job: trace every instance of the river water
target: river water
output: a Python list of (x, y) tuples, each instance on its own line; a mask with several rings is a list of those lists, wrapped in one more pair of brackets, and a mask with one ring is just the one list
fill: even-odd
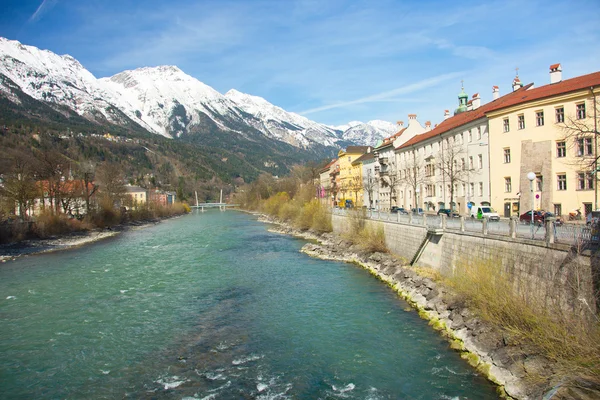
[(74, 250), (27, 257), (0, 265), (0, 397), (4, 399), (39, 399), (43, 398), (96, 399), (138, 398), (169, 399), (199, 398), (210, 399), (496, 399), (495, 388), (472, 370), (446, 342), (386, 286), (355, 265), (311, 259), (298, 251), (305, 241), (269, 232), (252, 216), (235, 211), (195, 213)]

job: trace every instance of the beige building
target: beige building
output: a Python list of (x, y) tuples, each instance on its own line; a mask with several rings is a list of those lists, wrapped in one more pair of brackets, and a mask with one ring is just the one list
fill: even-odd
[(372, 147), (368, 146), (349, 146), (344, 150), (340, 150), (338, 154), (339, 172), (339, 180), (338, 201), (340, 206), (346, 206), (346, 200), (351, 200), (354, 207), (361, 207), (363, 203), (362, 164), (352, 165), (354, 161), (364, 154), (372, 151)]
[(403, 121), (398, 121), (399, 131), (395, 134), (385, 139), (374, 148), (375, 161), (372, 165), (373, 169), (373, 175), (376, 180), (377, 192), (375, 196), (377, 199), (377, 209), (384, 211), (389, 211), (391, 207), (400, 205), (398, 194), (398, 185), (400, 178), (396, 162), (395, 149), (419, 135), (431, 129), (431, 123), (427, 121), (424, 128), (418, 121), (416, 114), (409, 114), (408, 126), (405, 127)]
[[(524, 87), (516, 77), (512, 89), (521, 94), (486, 111), (489, 120), (491, 204), (502, 215), (506, 216), (522, 214), (533, 207), (537, 210), (550, 211), (564, 216), (577, 209), (586, 214), (598, 207), (597, 180), (595, 172), (598, 153), (596, 132), (598, 121), (598, 97), (600, 93), (600, 71), (562, 81), (561, 64), (555, 64), (550, 67), (550, 84), (535, 88), (531, 84)], [(527, 177), (531, 171), (536, 175), (532, 182)]]
[(398, 174), (398, 205), (407, 209), (418, 208), (431, 212), (444, 208), (452, 209), (463, 215), (469, 214), (469, 206), (490, 205), (490, 189), (489, 170), (488, 121), (485, 115), (486, 111), (520, 95), (512, 92), (500, 98), (497, 85), (492, 87), (493, 101), (482, 106), (479, 93), (475, 93), (470, 100), (468, 95), (462, 90), (458, 97), (458, 107), (451, 117), (449, 110), (445, 110), (444, 120), (434, 128), (413, 138), (395, 149)]

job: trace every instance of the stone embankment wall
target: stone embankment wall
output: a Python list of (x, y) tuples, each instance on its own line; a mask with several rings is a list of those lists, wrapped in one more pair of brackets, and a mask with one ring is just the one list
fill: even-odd
[[(451, 275), (458, 266), (468, 264), (474, 265), (486, 263), (502, 268), (518, 295), (525, 301), (535, 306), (559, 307), (563, 310), (589, 316), (597, 313), (595, 301), (592, 268), (595, 258), (581, 253), (577, 248), (531, 240), (438, 229), (433, 232), (424, 226), (411, 225), (393, 222), (366, 220), (366, 224), (383, 226), (387, 245), (392, 253), (405, 259), (408, 265), (416, 259), (415, 265), (425, 266), (436, 270), (445, 276)], [(351, 234), (351, 218), (339, 215), (332, 215), (333, 231), (337, 234)]]

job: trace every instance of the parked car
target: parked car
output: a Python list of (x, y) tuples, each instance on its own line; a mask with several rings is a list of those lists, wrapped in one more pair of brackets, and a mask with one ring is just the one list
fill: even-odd
[(499, 214), (492, 209), (491, 207), (487, 206), (472, 206), (470, 214), (471, 218), (483, 219), (484, 218), (490, 221), (499, 221), (500, 219)]
[(412, 214), (419, 215), (423, 215), (424, 213), (423, 209), (421, 208), (412, 208), (411, 211)]
[[(556, 224), (562, 224), (562, 220), (556, 217), (553, 213), (541, 210), (539, 211), (533, 211), (534, 215), (533, 214), (534, 224), (544, 224), (547, 218), (556, 218)], [(529, 224), (531, 221), (531, 217), (532, 211), (530, 210), (522, 214), (521, 214), (519, 218), (520, 222)]]
[(458, 212), (450, 209), (439, 209), (437, 213), (437, 215), (445, 214), (446, 215), (451, 218), (456, 218), (460, 216)]
[[(519, 220), (520, 222), (525, 223), (531, 223), (532, 215), (532, 210), (530, 210), (520, 215)], [(533, 216), (534, 224), (540, 224), (544, 222), (544, 218), (542, 213), (539, 211), (533, 211)]]
[(390, 210), (391, 213), (408, 214), (408, 212), (402, 207), (393, 206)]

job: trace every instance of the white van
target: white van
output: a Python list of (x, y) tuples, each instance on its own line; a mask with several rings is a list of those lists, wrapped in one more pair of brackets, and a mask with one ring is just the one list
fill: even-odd
[(498, 213), (497, 213), (489, 206), (472, 206), (470, 214), (471, 218), (483, 219), (484, 218), (490, 221), (499, 221), (500, 218)]

